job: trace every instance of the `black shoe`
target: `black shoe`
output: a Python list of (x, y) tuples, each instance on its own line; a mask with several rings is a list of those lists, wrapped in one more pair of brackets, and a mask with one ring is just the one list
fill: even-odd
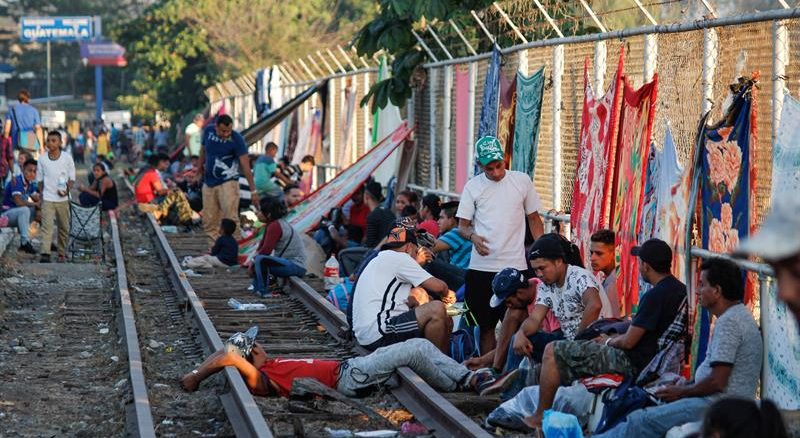
[(29, 254), (35, 254), (36, 252), (30, 242), (26, 242), (19, 247), (19, 250)]
[(40, 263), (50, 263), (51, 261), (51, 259), (50, 254), (42, 254), (40, 259)]
[(58, 246), (54, 243), (52, 243), (50, 249), (51, 247), (51, 251), (58, 251)]

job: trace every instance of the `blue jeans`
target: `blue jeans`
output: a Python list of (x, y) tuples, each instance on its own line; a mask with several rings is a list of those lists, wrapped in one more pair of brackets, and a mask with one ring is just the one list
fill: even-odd
[(33, 213), (31, 207), (16, 207), (2, 212), (2, 216), (7, 217), (9, 227), (16, 226), (19, 232), (22, 244), (28, 243), (30, 241), (28, 232), (30, 223), (31, 216)]
[[(562, 332), (559, 330), (554, 332), (550, 333), (540, 331), (528, 337), (533, 345), (532, 354), (532, 358), (536, 363), (541, 363), (544, 350), (547, 344), (553, 341), (562, 340), (565, 338)], [(506, 362), (506, 370), (509, 371), (518, 368), (523, 358), (523, 356), (516, 354), (513, 349), (515, 334), (511, 339)]]
[(254, 261), (255, 277), (253, 281), (254, 291), (262, 295), (267, 293), (267, 287), (269, 279), (269, 275), (271, 274), (277, 277), (303, 276), (307, 272), (305, 268), (299, 266), (293, 262), (283, 258), (271, 256), (258, 255)]
[(707, 398), (695, 398), (682, 399), (669, 403), (637, 410), (629, 414), (626, 420), (602, 434), (593, 435), (593, 438), (627, 437), (648, 438), (661, 438), (673, 427), (688, 423), (702, 420), (706, 409), (714, 401)]

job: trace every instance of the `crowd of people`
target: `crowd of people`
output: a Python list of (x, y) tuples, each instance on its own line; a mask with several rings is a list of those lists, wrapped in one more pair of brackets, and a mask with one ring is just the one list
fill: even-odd
[[(602, 426), (595, 436), (664, 436), (671, 428), (694, 422), (701, 436), (741, 436), (741, 430), (753, 431), (754, 436), (786, 437), (779, 413), (768, 399), (754, 404), (762, 363), (762, 334), (744, 300), (743, 272), (730, 258), (709, 258), (700, 265), (699, 304), (717, 319), (706, 353), (690, 380), (683, 377), (687, 355), (688, 287), (672, 274), (673, 248), (657, 238), (641, 242), (630, 253), (638, 258), (640, 277), (652, 287), (642, 296), (635, 314), (624, 314), (620, 302), (626, 291), (616, 288), (616, 235), (612, 229), (595, 230), (588, 255), (558, 233), (546, 233), (539, 212), (543, 206), (528, 174), (506, 169), (502, 145), (496, 137), (482, 137), (475, 145), (481, 172), (466, 183), (458, 201), (443, 202), (438, 196), (406, 190), (397, 192), (371, 179), (362, 183), (342, 206), (329, 212), (308, 236), (295, 229), (285, 217), (310, 191), (315, 157), (280, 157), (277, 144), (266, 143), (261, 154), (252, 154), (230, 116), (220, 115), (207, 124), (201, 114), (186, 128), (183, 144), (170, 145), (163, 135), (151, 142), (137, 140), (137, 130), (110, 135), (107, 148), (97, 143), (89, 184), (75, 184), (75, 141), (70, 154), (59, 130), (44, 131), (22, 96), (4, 126), (2, 178), (11, 177), (4, 189), (2, 217), (19, 229), (22, 251), (35, 253), (28, 231), (31, 221), (41, 221), (42, 242), (50, 242), (55, 223), (60, 233), (54, 248), (64, 257), (68, 193), (77, 189), (80, 203), (110, 210), (118, 207), (116, 186), (109, 174), (116, 157), (133, 154), (133, 162), (147, 160), (143, 168), (126, 167), (140, 211), (152, 212), (162, 224), (202, 227), (210, 251), (183, 261), (187, 268), (229, 267), (241, 263), (238, 244), (248, 210), (265, 228), (254, 255), (246, 264), (255, 294), (283, 293), (279, 279), (305, 275), (310, 269), (306, 246), (310, 240), (328, 255), (356, 254), (358, 262), (343, 285), (345, 308), (355, 343), (373, 353), (344, 361), (274, 359), (257, 343), (243, 354), (227, 349), (216, 353), (182, 378), (183, 388), (194, 392), (207, 377), (230, 365), (238, 369), (253, 394), (288, 396), (294, 378), (311, 377), (349, 396), (358, 396), (386, 384), (397, 367), (408, 366), (440, 391), (474, 390), (483, 396), (499, 393), (504, 400), (519, 393), (520, 365), (527, 360), (539, 390), (534, 411), (522, 421), (530, 430), (542, 427), (545, 411), (558, 406), (559, 388), (596, 376), (617, 375), (649, 393), (650, 402)], [(799, 200), (778, 200), (756, 236), (743, 242), (736, 256), (758, 256), (774, 268), (779, 298), (800, 320), (800, 275)], [(470, 352), (456, 351), (454, 331), (468, 336)], [(450, 312), (462, 301), (464, 313), (456, 326)], [(50, 261), (51, 246), (42, 244), (41, 261)], [(42, 145), (37, 151), (26, 150), (27, 141)]]
[[(467, 182), (459, 200), (443, 203), (438, 197), (407, 191), (393, 192), (372, 179), (358, 188), (341, 208), (330, 212), (311, 235), (329, 255), (359, 247), (360, 264), (349, 276), (345, 306), (355, 342), (373, 353), (343, 362), (312, 359), (296, 360), (272, 358), (257, 343), (248, 355), (225, 350), (216, 353), (182, 378), (183, 388), (193, 392), (206, 377), (229, 365), (237, 368), (254, 394), (287, 396), (294, 378), (311, 377), (349, 396), (358, 395), (384, 384), (397, 367), (408, 366), (441, 391), (475, 390), (484, 395), (500, 393), (503, 399), (513, 398), (522, 360), (532, 363), (539, 394), (533, 413), (523, 419), (529, 429), (541, 428), (545, 411), (554, 407), (559, 387), (596, 376), (617, 375), (647, 389), (651, 402), (603, 426), (596, 436), (664, 436), (671, 428), (696, 421), (696, 433), (706, 436), (742, 436), (725, 421), (736, 413), (775, 421), (749, 424), (747, 430), (770, 431), (768, 436), (787, 436), (776, 408), (767, 400), (754, 404), (761, 370), (763, 345), (760, 330), (744, 301), (743, 272), (729, 258), (711, 258), (700, 264), (699, 304), (717, 319), (706, 354), (690, 381), (684, 378), (689, 309), (687, 287), (672, 274), (673, 250), (666, 242), (653, 238), (631, 249), (638, 261), (641, 279), (652, 286), (642, 297), (635, 314), (625, 314), (619, 303), (625, 291), (616, 290), (615, 231), (598, 229), (591, 237), (590, 266), (584, 267), (579, 248), (557, 233), (545, 233), (540, 215), (542, 204), (527, 174), (505, 169), (502, 144), (494, 137), (482, 137), (475, 146), (482, 172)], [(228, 157), (216, 165), (221, 174), (230, 169), (228, 180), (209, 173), (210, 160), (206, 157), (204, 201), (215, 185), (231, 183), (226, 192), (235, 195), (235, 168), (256, 188), (251, 199), (260, 206), (258, 214), (266, 229), (252, 267), (255, 293), (281, 292), (275, 278), (305, 275), (307, 259), (298, 234), (284, 218), (296, 201), (258, 176), (253, 177), (236, 133), (226, 134), (223, 118), (202, 142), (207, 154)], [(774, 267), (779, 284), (779, 297), (800, 318), (800, 239), (786, 237), (798, 226), (799, 204), (787, 199), (788, 207), (778, 204), (758, 235), (742, 244), (742, 255), (757, 255)], [(454, 323), (447, 310), (462, 299), (467, 310), (459, 325), (470, 327), (476, 352), (461, 363), (454, 360)], [(271, 182), (279, 186), (277, 148), (270, 143), (255, 163), (256, 172), (273, 172)], [(224, 153), (216, 151), (227, 134), (233, 138)], [(235, 203), (219, 214), (235, 217)], [(210, 237), (212, 224), (203, 225)]]

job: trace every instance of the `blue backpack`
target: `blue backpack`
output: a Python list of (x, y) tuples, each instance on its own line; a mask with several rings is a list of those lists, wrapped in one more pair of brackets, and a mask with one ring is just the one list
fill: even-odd
[(450, 348), (450, 357), (459, 363), (476, 356), (479, 350), (477, 346), (473, 327), (468, 327), (454, 331), (451, 337)]
[(605, 432), (609, 430), (618, 424), (624, 422), (630, 413), (636, 410), (655, 405), (657, 404), (652, 395), (639, 386), (634, 385), (635, 378), (628, 377), (615, 390), (606, 392), (603, 396), (602, 400), (604, 404), (604, 408), (601, 419), (594, 433), (597, 434)]
[(352, 292), (353, 286), (349, 278), (345, 277), (342, 283), (337, 284), (334, 288), (330, 290), (326, 298), (330, 302), (337, 308), (346, 314), (348, 309)]

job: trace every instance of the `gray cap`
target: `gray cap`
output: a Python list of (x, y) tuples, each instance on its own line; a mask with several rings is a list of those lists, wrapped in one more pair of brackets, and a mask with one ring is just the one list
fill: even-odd
[(738, 256), (744, 256), (751, 255), (758, 256), (767, 261), (779, 261), (800, 254), (800, 200), (796, 194), (786, 194), (773, 199), (773, 206), (772, 210), (763, 222), (759, 230), (754, 236), (743, 241), (734, 254)]

